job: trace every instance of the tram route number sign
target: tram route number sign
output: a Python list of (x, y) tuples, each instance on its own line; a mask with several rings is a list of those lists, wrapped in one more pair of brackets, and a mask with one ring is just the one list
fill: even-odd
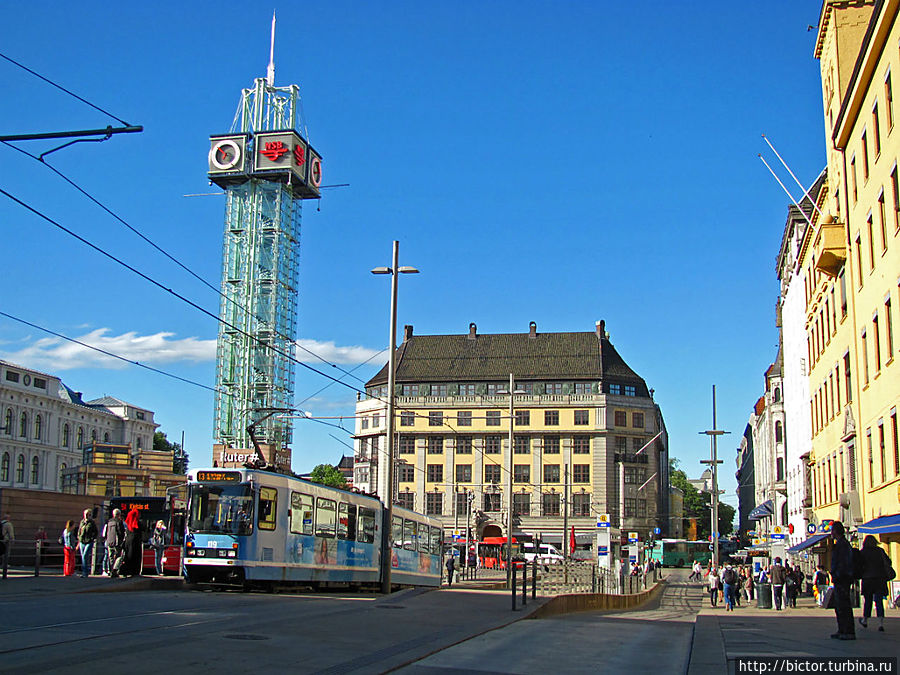
[(199, 482), (212, 482), (239, 483), (241, 480), (241, 472), (225, 471), (198, 471), (196, 475), (196, 480)]

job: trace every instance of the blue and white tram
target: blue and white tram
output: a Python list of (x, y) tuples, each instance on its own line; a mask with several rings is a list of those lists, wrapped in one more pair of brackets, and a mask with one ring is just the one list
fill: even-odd
[[(378, 584), (381, 579), (381, 552), (387, 537), (383, 505), (377, 498), (361, 495), (285, 475), (250, 469), (194, 469), (188, 474), (189, 502), (184, 560), (185, 573), (189, 581), (246, 587), (296, 583), (318, 585), (333, 583)], [(396, 509), (392, 581), (404, 585), (439, 585), (441, 576), (440, 523), (414, 512)]]

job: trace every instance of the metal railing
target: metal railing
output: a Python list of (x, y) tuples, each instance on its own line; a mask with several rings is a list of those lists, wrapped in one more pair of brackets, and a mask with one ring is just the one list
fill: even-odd
[(567, 561), (569, 562), (544, 565), (539, 569), (537, 584), (538, 594), (545, 596), (553, 596), (565, 594), (591, 593), (614, 594), (632, 594), (645, 591), (660, 579), (659, 570), (651, 570), (646, 574), (620, 576), (616, 571), (599, 566), (591, 561)]

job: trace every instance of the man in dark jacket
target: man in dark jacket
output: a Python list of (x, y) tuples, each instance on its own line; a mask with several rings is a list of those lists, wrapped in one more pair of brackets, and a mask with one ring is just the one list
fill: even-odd
[(117, 577), (120, 569), (116, 567), (116, 562), (120, 560), (125, 537), (125, 529), (121, 517), (121, 511), (118, 509), (114, 509), (111, 519), (106, 523), (105, 530), (105, 542), (107, 551), (107, 555), (110, 577)]
[(780, 557), (776, 557), (770, 570), (769, 575), (772, 584), (773, 600), (775, 610), (780, 610), (783, 596), (783, 592), (787, 574)]
[(837, 633), (832, 634), (830, 638), (845, 640), (855, 640), (855, 631), (852, 608), (850, 602), (850, 586), (853, 580), (853, 564), (851, 547), (845, 536), (845, 529), (841, 521), (835, 521), (832, 525), (831, 535), (834, 544), (831, 557), (831, 572), (834, 588), (834, 596), (835, 610), (838, 627)]
[(85, 509), (83, 512), (83, 519), (80, 524), (78, 529), (77, 534), (82, 562), (82, 577), (86, 578), (91, 574), (93, 563), (93, 554), (94, 548), (98, 535), (97, 527), (92, 518), (92, 509)]

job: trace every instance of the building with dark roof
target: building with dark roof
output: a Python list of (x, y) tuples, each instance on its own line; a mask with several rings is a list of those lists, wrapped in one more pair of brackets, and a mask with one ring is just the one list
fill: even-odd
[[(540, 536), (546, 541), (562, 542), (565, 513), (578, 534), (594, 533), (597, 515), (608, 514), (620, 531), (638, 531), (643, 539), (658, 527), (666, 534), (669, 518), (667, 435), (661, 412), (645, 382), (619, 355), (600, 320), (592, 332), (539, 333), (533, 321), (525, 333), (479, 334), (474, 322), (464, 334), (415, 336), (412, 326), (405, 326), (402, 344), (396, 349), (395, 496), (397, 503), (443, 518), (445, 527), (464, 531), (472, 501), (474, 536), (505, 536), (508, 472), (513, 471), (514, 534)], [(387, 365), (366, 384), (366, 397), (357, 403), (354, 486), (381, 496), (387, 493), (386, 449)], [(514, 417), (513, 451), (509, 447), (509, 375), (515, 378)]]

